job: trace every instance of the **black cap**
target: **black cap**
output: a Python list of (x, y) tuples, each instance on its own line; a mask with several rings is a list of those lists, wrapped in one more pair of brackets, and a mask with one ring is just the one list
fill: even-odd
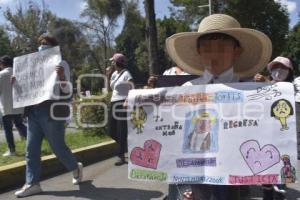
[(1, 57), (0, 60), (0, 64), (3, 64), (5, 66), (13, 66), (13, 59), (10, 57), (6, 55), (5, 55)]

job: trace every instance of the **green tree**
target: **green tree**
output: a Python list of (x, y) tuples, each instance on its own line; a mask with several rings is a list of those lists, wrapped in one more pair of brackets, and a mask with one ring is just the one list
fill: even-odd
[(11, 55), (13, 54), (12, 50), (10, 46), (10, 42), (9, 38), (7, 34), (1, 26), (0, 28), (0, 48), (1, 46), (0, 51), (0, 56), (7, 55)]
[(163, 20), (159, 19), (157, 20), (158, 34), (158, 57), (160, 65), (159, 70), (159, 74), (161, 74), (168, 68), (172, 66), (177, 65), (171, 61), (166, 51), (165, 46), (165, 39), (176, 33), (190, 31), (190, 29), (188, 25), (183, 21), (177, 20), (171, 17), (166, 19), (166, 16)]
[(86, 58), (90, 55), (89, 52), (90, 51), (89, 46), (85, 37), (78, 26), (70, 20), (58, 18), (55, 18), (50, 22), (48, 30), (52, 35), (56, 37), (59, 43), (62, 54), (64, 59), (68, 61), (72, 70), (73, 77), (74, 81), (81, 73), (83, 66), (86, 65)]
[(42, 34), (47, 32), (47, 28), (49, 23), (54, 17), (52, 13), (46, 8), (44, 1), (42, 1), (42, 5), (41, 7), (37, 4), (31, 1), (28, 1), (28, 7), (24, 8), (20, 4), (17, 8), (15, 13), (9, 8), (4, 12), (4, 16), (11, 24), (7, 27), (9, 31), (13, 33), (15, 36), (12, 41), (12, 46), (13, 50), (17, 55), (20, 54), (30, 53), (36, 51), (38, 46), (37, 38)]
[[(210, 0), (170, 0), (170, 1), (174, 7), (170, 7), (171, 12), (171, 16), (178, 20), (185, 21), (193, 30), (197, 30), (199, 24), (201, 20), (205, 17), (209, 15), (209, 8), (207, 7), (200, 7), (198, 6), (208, 5), (209, 1)], [(224, 9), (225, 0), (211, 0), (211, 7), (212, 13), (222, 13)]]
[[(129, 67), (133, 73), (136, 83), (141, 84), (146, 82), (149, 72), (150, 74), (149, 65), (148, 52), (147, 43), (145, 39), (145, 19), (140, 13), (138, 9), (138, 1), (134, 0), (132, 1), (128, 1), (128, 3), (125, 7), (125, 21), (123, 29), (116, 39), (116, 49), (119, 51), (124, 53), (127, 57)], [(158, 48), (157, 52), (158, 58), (158, 74), (162, 74), (165, 69), (170, 67), (173, 65), (167, 54), (165, 50), (165, 42), (166, 38), (177, 32), (189, 31), (190, 30), (188, 26), (184, 21), (180, 21), (173, 18), (166, 18), (156, 20), (157, 27), (158, 41)]]
[[(268, 35), (272, 41), (273, 45), (273, 57), (281, 54), (283, 49), (285, 48), (286, 41), (286, 37), (288, 33), (289, 27), (288, 28), (289, 20), (288, 15), (287, 8), (281, 5), (280, 2), (276, 2), (272, 0), (211, 0), (212, 8), (212, 14), (217, 13), (225, 13), (230, 15), (236, 18), (240, 23), (244, 27), (256, 29), (261, 31)], [(171, 8), (171, 13), (176, 19), (180, 19), (184, 21), (188, 24), (195, 30), (198, 28), (198, 25), (202, 19), (204, 17), (208, 15), (208, 8), (200, 8), (197, 6), (208, 4), (208, 0), (171, 0), (171, 2), (175, 7)]]
[(124, 8), (125, 19), (123, 27), (121, 33), (117, 36), (116, 41), (116, 50), (126, 55), (127, 61), (127, 65), (134, 77), (136, 83), (144, 82), (144, 75), (149, 71), (148, 66), (148, 61), (146, 56), (148, 51), (147, 50), (145, 40), (145, 18), (143, 17), (138, 9), (138, 0), (132, 0), (125, 3)]
[[(112, 53), (113, 49), (112, 44), (113, 46), (114, 37), (113, 33), (118, 24), (116, 24), (118, 17), (122, 14), (122, 10), (123, 0), (113, 0), (115, 1), (107, 0), (86, 0), (87, 8), (80, 14), (84, 17), (87, 17), (87, 22), (81, 23), (82, 27), (87, 28), (87, 32), (90, 36), (89, 35), (89, 40), (91, 47), (91, 49), (95, 52), (92, 54), (94, 59), (98, 62), (98, 66), (107, 66), (107, 61), (109, 57)], [(105, 67), (100, 67), (103, 72)]]
[(290, 32), (288, 38), (287, 47), (284, 53), (283, 52), (283, 56), (287, 56), (288, 57), (292, 60), (295, 71), (295, 73), (298, 77), (300, 74), (300, 22), (298, 22), (298, 23)]
[(158, 74), (158, 67), (159, 65), (157, 53), (158, 49), (157, 45), (157, 32), (155, 15), (154, 6), (154, 0), (144, 0), (145, 9), (146, 17), (146, 35), (148, 46), (148, 52), (149, 66), (150, 74)]
[(273, 57), (280, 55), (285, 48), (289, 27), (289, 20), (288, 15), (287, 8), (283, 6), (278, 2), (267, 0), (250, 0), (252, 1), (244, 0), (231, 0), (226, 2), (226, 7), (225, 12), (230, 15), (236, 18), (240, 23), (244, 27), (256, 29), (263, 32), (270, 37), (273, 45)]

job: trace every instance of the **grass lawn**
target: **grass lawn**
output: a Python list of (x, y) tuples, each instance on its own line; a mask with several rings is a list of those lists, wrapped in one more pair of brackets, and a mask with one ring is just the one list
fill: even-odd
[[(110, 139), (111, 138), (105, 135), (97, 135), (86, 133), (83, 132), (83, 131), (79, 131), (75, 133), (66, 134), (65, 136), (66, 142), (70, 149), (75, 149), (92, 145), (101, 143), (102, 142), (109, 141)], [(0, 143), (0, 166), (2, 166), (14, 163), (20, 161), (24, 160), (25, 154), (26, 141), (15, 141), (16, 147), (17, 156), (5, 157), (1, 156), (7, 149), (7, 144), (5, 143)], [(47, 141), (45, 139), (42, 144), (42, 150), (41, 152), (42, 156), (52, 154), (52, 151)]]

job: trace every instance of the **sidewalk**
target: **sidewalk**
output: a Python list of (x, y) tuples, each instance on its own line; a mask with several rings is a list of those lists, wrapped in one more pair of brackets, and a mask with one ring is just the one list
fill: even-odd
[[(107, 160), (94, 164), (84, 168), (84, 182), (79, 186), (73, 186), (71, 183), (71, 174), (69, 173), (58, 176), (42, 181), (41, 185), (44, 191), (42, 194), (26, 198), (26, 200), (62, 200), (67, 199), (90, 200), (88, 199), (97, 200), (161, 200), (167, 194), (168, 186), (164, 183), (147, 183), (128, 180), (127, 175), (127, 164), (120, 167), (115, 167), (114, 164), (116, 158), (112, 158)], [(300, 183), (296, 184), (289, 185), (287, 200), (300, 200)], [(245, 198), (243, 199), (261, 200), (262, 195), (260, 187), (253, 187), (251, 189), (251, 198)], [(16, 199), (13, 194), (16, 190), (12, 190), (2, 194), (0, 194), (0, 200), (11, 200)], [(297, 176), (300, 177), (300, 171), (298, 168)], [(298, 165), (300, 166), (300, 161), (298, 161)]]
[[(94, 164), (84, 168), (84, 182), (79, 186), (72, 185), (71, 180), (71, 173), (69, 173), (54, 177), (41, 182), (41, 185), (44, 191), (42, 194), (26, 198), (26, 200), (56, 200), (73, 199), (86, 200), (90, 199), (97, 200), (151, 200), (149, 199), (158, 200), (162, 199), (167, 192), (167, 184), (151, 183), (147, 183), (127, 180), (127, 165), (116, 167), (113, 165), (117, 158), (112, 158), (107, 160)], [(13, 194), (16, 190), (13, 190), (0, 195), (0, 200), (11, 200), (16, 199)]]

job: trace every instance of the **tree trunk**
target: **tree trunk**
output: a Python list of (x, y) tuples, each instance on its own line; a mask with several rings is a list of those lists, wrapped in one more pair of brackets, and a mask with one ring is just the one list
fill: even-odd
[(159, 66), (158, 62), (157, 49), (158, 49), (157, 44), (157, 34), (156, 23), (154, 7), (154, 0), (145, 0), (144, 3), (145, 7), (146, 19), (146, 28), (147, 34), (146, 36), (148, 44), (148, 51), (149, 67), (150, 75), (157, 75), (159, 71)]

